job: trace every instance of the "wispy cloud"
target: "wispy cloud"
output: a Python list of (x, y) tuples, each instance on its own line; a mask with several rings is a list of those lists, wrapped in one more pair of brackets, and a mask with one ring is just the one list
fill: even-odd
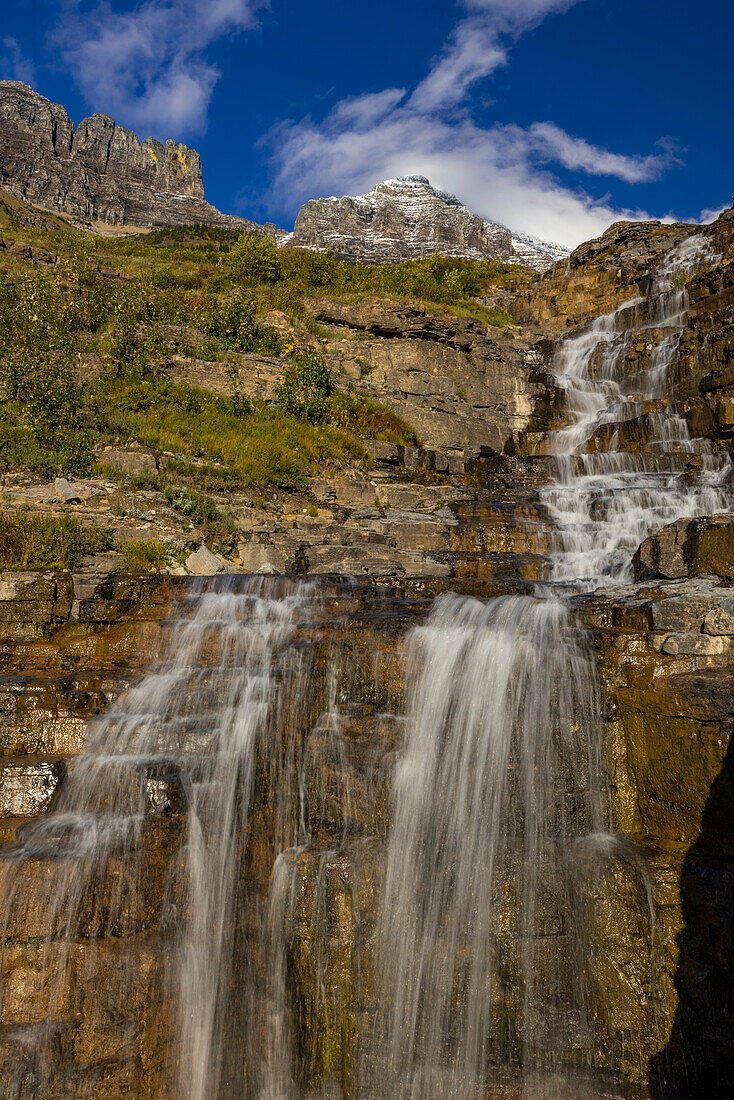
[(654, 153), (635, 155), (612, 152), (569, 134), (552, 122), (537, 122), (525, 129), (514, 125), (478, 126), (465, 107), (471, 87), (507, 62), (513, 41), (551, 15), (564, 12), (584, 0), (462, 0), (466, 15), (459, 21), (443, 51), (431, 62), (427, 76), (410, 92), (397, 88), (341, 102), (323, 119), (281, 124), (269, 138), (275, 173), (275, 198), (285, 210), (318, 193), (363, 193), (381, 178), (417, 173), (425, 174), (438, 186), (456, 192), (476, 212), (519, 230), (572, 246), (603, 231), (614, 219), (647, 217), (642, 210), (615, 208), (606, 196), (594, 197), (582, 188), (565, 186), (552, 172), (553, 165), (588, 176), (611, 177), (633, 184), (655, 179), (678, 160), (674, 149), (661, 142)]
[(418, 114), (407, 105), (394, 108), (375, 123), (362, 126), (347, 125), (339, 109), (319, 123), (307, 120), (297, 124), (281, 126), (270, 138), (277, 167), (276, 197), (284, 206), (327, 193), (361, 194), (382, 178), (419, 173), (427, 175), (435, 185), (457, 193), (472, 210), (515, 229), (558, 241), (571, 247), (602, 232), (615, 219), (645, 217), (644, 211), (614, 208), (606, 199), (595, 199), (579, 189), (566, 188), (533, 157), (534, 142), (525, 131), (514, 127), (480, 128), (469, 119), (449, 121)]
[(707, 208), (703, 209), (699, 216), (699, 221), (703, 224), (707, 224), (714, 221), (727, 210), (731, 209), (733, 203), (728, 203), (717, 207)]
[(56, 36), (65, 62), (89, 105), (96, 111), (105, 111), (134, 128), (155, 131), (162, 135), (200, 132), (205, 128), (208, 107), (214, 87), (221, 73), (206, 58), (206, 49), (221, 36), (248, 30), (255, 25), (258, 10), (266, 6), (266, 0), (147, 0), (123, 11), (114, 10), (107, 0), (101, 0), (93, 10), (81, 10), (80, 0), (70, 0)]
[(410, 104), (414, 109), (425, 112), (454, 106), (462, 101), (473, 84), (489, 76), (508, 61), (508, 41), (538, 24), (550, 14), (564, 11), (583, 0), (463, 0), (469, 15), (458, 23), (443, 51), (434, 61), (427, 76), (418, 86), (411, 97)]
[(7, 36), (2, 39), (3, 50), (0, 54), (0, 77), (24, 82), (31, 85), (35, 79), (35, 69), (31, 60), (26, 57), (17, 39), (11, 36)]
[(614, 153), (570, 135), (551, 122), (533, 123), (526, 131), (514, 126), (503, 128), (511, 142), (518, 147), (524, 146), (528, 157), (540, 163), (555, 163), (573, 171), (579, 171), (586, 174), (613, 177), (629, 183), (647, 182), (657, 179), (672, 166), (682, 163), (673, 145), (662, 138), (658, 143), (659, 152), (643, 155), (627, 155)]

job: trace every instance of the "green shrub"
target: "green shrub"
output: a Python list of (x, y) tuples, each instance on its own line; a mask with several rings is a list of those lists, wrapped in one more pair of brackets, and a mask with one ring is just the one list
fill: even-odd
[(171, 267), (163, 266), (154, 269), (150, 275), (151, 285), (159, 289), (168, 290), (173, 288), (196, 289), (200, 287), (204, 279), (200, 270), (195, 271), (179, 270), (174, 271)]
[(254, 284), (261, 282), (277, 282), (281, 277), (281, 264), (277, 248), (269, 238), (256, 234), (242, 234), (230, 255), (230, 263), (234, 275), (241, 283)]
[(330, 250), (325, 253), (309, 252), (304, 268), (304, 277), (308, 286), (313, 288), (336, 287), (339, 277), (339, 266)]
[(139, 328), (127, 322), (114, 332), (110, 347), (110, 366), (113, 374), (119, 377), (144, 376), (151, 372), (165, 351), (165, 342), (158, 328)]
[(22, 420), (18, 402), (0, 401), (0, 470), (22, 466), (48, 476), (54, 472), (52, 458), (39, 444), (28, 427)]
[(207, 534), (229, 548), (233, 545), (237, 537), (237, 527), (232, 513), (227, 510), (221, 510), (212, 499), (191, 487), (168, 485), (164, 494), (167, 501), (173, 509), (186, 516), (195, 524), (205, 527)]
[(222, 300), (208, 296), (193, 312), (191, 322), (203, 333), (218, 340), (224, 347), (230, 350), (276, 356), (282, 351), (280, 337), (274, 328), (259, 321), (256, 316), (256, 305), (252, 296), (239, 290)]
[(163, 567), (166, 562), (167, 554), (166, 545), (155, 539), (140, 539), (127, 542), (121, 545), (120, 549), (123, 555), (124, 562), (123, 567), (126, 572), (137, 573), (146, 573)]
[(687, 286), (697, 277), (707, 273), (712, 269), (713, 265), (710, 259), (701, 256), (692, 267), (686, 268), (682, 267), (676, 270), (671, 279), (671, 287), (675, 289), (683, 288)]
[(321, 355), (311, 348), (291, 350), (283, 379), (276, 391), (276, 401), (284, 413), (299, 420), (317, 423), (326, 419), (330, 409), (330, 399), (335, 390), (335, 380), (332, 372)]
[(93, 464), (91, 445), (80, 419), (81, 394), (75, 379), (73, 357), (78, 341), (79, 328), (91, 323), (82, 308), (83, 301), (72, 272), (62, 272), (50, 279), (36, 274), (5, 286), (0, 297), (0, 381), (7, 397), (16, 402), (39, 448), (47, 455), (47, 468), (76, 475), (88, 472)]
[(96, 526), (84, 527), (76, 519), (68, 517), (31, 517), (22, 513), (14, 514), (0, 512), (0, 569), (10, 570), (59, 569), (74, 569), (80, 566), (85, 555), (113, 549), (115, 545), (114, 533)]

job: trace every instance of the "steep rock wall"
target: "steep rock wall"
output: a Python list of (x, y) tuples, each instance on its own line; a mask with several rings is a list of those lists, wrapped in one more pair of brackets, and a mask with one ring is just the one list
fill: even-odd
[[(663, 1097), (693, 1066), (714, 1081), (731, 1043), (731, 1022), (725, 1011), (731, 961), (727, 916), (731, 887), (729, 821), (733, 796), (726, 748), (734, 712), (729, 681), (732, 634), (709, 652), (678, 646), (679, 652), (665, 650), (668, 638), (707, 638), (702, 626), (728, 592), (714, 579), (630, 586), (576, 601), (582, 620), (593, 630), (607, 692), (606, 719), (615, 823), (625, 840), (588, 905), (587, 918), (602, 949), (592, 957), (599, 1006), (599, 1067), (645, 1087), (650, 1060)], [(403, 678), (401, 654), (406, 631), (424, 617), (429, 601), (404, 601), (399, 591), (377, 592), (323, 579), (320, 623), (301, 627), (299, 645), (316, 647), (332, 671), (315, 679), (310, 722), (298, 747), (310, 842), (287, 853), (294, 892), (286, 942), (290, 995), (301, 1022), (298, 1052), (301, 1078), (310, 1095), (358, 1095), (358, 1063), (370, 1056), (377, 918), (390, 813), (387, 792), (402, 736)], [(191, 581), (108, 575), (5, 574), (0, 580), (2, 667), (0, 766), (0, 838), (5, 843), (22, 834), (23, 824), (48, 812), (66, 770), (86, 744), (87, 726), (144, 671), (177, 629), (170, 615), (199, 590)], [(185, 810), (174, 807), (152, 815), (145, 833), (148, 911), (145, 932), (77, 946), (78, 982), (66, 1018), (49, 1021), (43, 1015), (49, 948), (39, 944), (41, 914), (33, 910), (35, 868), (28, 866), (24, 923), (6, 929), (0, 1051), (4, 1083), (24, 1083), (27, 1096), (79, 1097), (93, 1083), (95, 1097), (173, 1096), (174, 1024), (162, 974), (175, 942), (170, 876), (185, 836)], [(243, 883), (243, 920), (256, 920), (272, 867), (273, 804), (284, 792), (271, 790), (269, 762), (259, 763), (249, 860)], [(114, 867), (100, 874), (98, 890), (112, 890)], [(329, 690), (341, 700), (339, 717), (327, 714)]]
[(170, 140), (163, 144), (151, 137), (143, 141), (105, 115), (96, 114), (84, 120), (75, 128), (65, 109), (33, 91), (28, 85), (15, 81), (0, 81), (0, 185), (23, 200), (67, 214), (72, 220), (86, 224), (98, 222), (116, 226), (174, 225), (201, 222), (256, 228), (250, 222), (222, 214), (205, 201), (200, 156), (196, 151)]

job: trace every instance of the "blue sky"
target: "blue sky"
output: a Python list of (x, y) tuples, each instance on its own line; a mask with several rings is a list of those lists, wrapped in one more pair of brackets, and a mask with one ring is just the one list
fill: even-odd
[(221, 209), (290, 227), (301, 202), (318, 195), (363, 193), (382, 178), (419, 172), (460, 196), (475, 211), (520, 230), (572, 245), (597, 234), (618, 217), (705, 218), (728, 202), (734, 188), (730, 71), (734, 8), (729, 0), (692, 4), (676, 0), (374, 0), (359, 3), (331, 0), (137, 0), (5, 0), (0, 38), (0, 76), (26, 80), (47, 97), (64, 104), (75, 122), (95, 111), (107, 113), (140, 135), (184, 140), (202, 152), (207, 197)]

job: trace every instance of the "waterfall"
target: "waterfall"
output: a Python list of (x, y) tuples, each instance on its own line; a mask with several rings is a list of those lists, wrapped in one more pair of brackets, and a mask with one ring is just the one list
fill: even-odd
[[(591, 941), (582, 899), (594, 896), (599, 874), (614, 860), (626, 862), (648, 902), (651, 951), (655, 911), (643, 863), (636, 851), (613, 835), (608, 798), (610, 780), (601, 746), (600, 711), (593, 651), (568, 606), (541, 589), (537, 597), (502, 597), (485, 602), (446, 596), (438, 599), (427, 625), (412, 633), (408, 654), (408, 734), (395, 782), (379, 943), (383, 1021), (381, 1086), (374, 1094), (404, 1100), (481, 1099), (489, 1081), (513, 1065), (522, 1096), (531, 1098), (600, 1094), (573, 1081), (570, 1067), (593, 1069), (599, 1040), (590, 978), (593, 954), (604, 947)], [(692, 440), (685, 420), (660, 400), (676, 357), (688, 308), (686, 286), (674, 286), (676, 272), (692, 270), (706, 252), (707, 242), (693, 237), (673, 251), (654, 279), (650, 295), (627, 302), (559, 345), (554, 364), (558, 384), (564, 391), (570, 424), (550, 436), (550, 451), (557, 457), (558, 481), (540, 494), (557, 533), (549, 579), (577, 591), (631, 578), (631, 555), (650, 530), (674, 519), (723, 509), (727, 498), (718, 483), (726, 467), (701, 440)], [(651, 346), (647, 368), (629, 371), (632, 340), (644, 331)], [(643, 447), (634, 455), (620, 446), (625, 426), (637, 422), (644, 427)], [(682, 475), (689, 455), (703, 455), (703, 476), (692, 485)]]
[[(360, 606), (357, 585), (337, 582), (329, 640), (318, 634), (328, 598), (305, 581), (252, 579), (223, 582), (184, 605), (161, 663), (91, 726), (86, 752), (71, 763), (49, 815), (21, 826), (0, 868), (5, 958), (26, 950), (41, 976), (33, 1010), (46, 1029), (37, 1041), (80, 1048), (63, 1083), (43, 1051), (36, 1057), (32, 1092), (26, 1090), (25, 1065), (7, 1086), (8, 1096), (95, 1098), (99, 1081), (85, 1071), (83, 1051), (110, 1036), (128, 1053), (148, 1044), (166, 1065), (124, 1078), (120, 1049), (109, 1054), (121, 1096), (155, 1095), (160, 1100), (458, 1100), (599, 1098), (601, 1074), (615, 1070), (593, 968), (605, 946), (588, 915), (609, 866), (623, 863), (640, 882), (645, 918), (654, 927), (654, 906), (641, 855), (614, 835), (595, 652), (568, 599), (552, 595), (630, 579), (632, 552), (651, 529), (671, 520), (723, 509), (725, 462), (698, 439), (666, 397), (690, 303), (677, 273), (695, 268), (708, 246), (695, 236), (673, 251), (645, 296), (629, 301), (559, 344), (553, 368), (565, 396), (569, 423), (548, 438), (559, 475), (540, 495), (555, 532), (546, 585), (530, 595), (478, 599), (442, 594), (399, 650), (405, 624), (421, 613), (405, 599), (392, 626), (374, 594)], [(363, 661), (347, 629), (349, 610), (368, 619), (386, 652)], [(119, 1005), (137, 1008), (120, 1040)], [(400, 703), (400, 656), (406, 671), (404, 704)]]
[(558, 1053), (584, 1058), (591, 1044), (579, 921), (572, 920), (575, 840), (608, 831), (609, 813), (600, 736), (593, 655), (562, 602), (510, 596), (489, 601), (441, 596), (426, 626), (415, 630), (409, 643), (409, 724), (406, 747), (395, 778), (393, 815), (381, 923), (382, 988), (387, 1017), (383, 1095), (408, 1100), (480, 1097), (490, 1063), (504, 1068), (521, 1055), (527, 1072), (553, 1068)]
[[(707, 239), (693, 236), (672, 250), (654, 277), (649, 296), (624, 302), (615, 312), (598, 318), (579, 333), (561, 342), (553, 362), (557, 385), (563, 390), (570, 424), (549, 436), (550, 452), (557, 457), (558, 481), (540, 494), (551, 521), (555, 542), (548, 579), (579, 589), (592, 589), (604, 582), (625, 582), (631, 580), (631, 559), (636, 548), (651, 531), (675, 520), (725, 510), (728, 498), (721, 488), (722, 475), (729, 469), (727, 455), (712, 455), (707, 441), (692, 439), (685, 419), (661, 398), (669, 384), (689, 306), (686, 285), (673, 285), (712, 253)], [(630, 370), (629, 353), (633, 337), (643, 335), (652, 348), (646, 370)], [(692, 455), (701, 456), (702, 473), (697, 479), (689, 477), (685, 469)], [(620, 434), (630, 427), (637, 432), (627, 445), (638, 448), (633, 452), (620, 446)]]
[[(170, 1054), (178, 1063), (176, 1097), (182, 1100), (211, 1100), (219, 1095), (245, 1096), (245, 1053), (254, 1025), (248, 1014), (260, 1020), (259, 1005), (246, 1002), (254, 980), (247, 972), (241, 917), (244, 860), (257, 762), (271, 771), (272, 842), (276, 852), (295, 840), (297, 792), (290, 789), (295, 770), (291, 756), (301, 721), (299, 706), (312, 688), (308, 653), (292, 647), (298, 612), (309, 602), (308, 586), (256, 580), (241, 590), (211, 592), (200, 597), (191, 620), (179, 622), (169, 660), (122, 697), (92, 732), (87, 750), (74, 764), (53, 814), (25, 826), (22, 837), (6, 862), (0, 894), (5, 900), (6, 936), (29, 919), (38, 927), (48, 973), (46, 1013), (52, 1021), (79, 1010), (80, 984), (105, 964), (100, 945), (111, 937), (130, 944), (124, 965), (136, 982), (135, 952), (140, 935), (151, 932), (174, 938), (170, 969), (156, 980), (165, 982), (175, 1021)], [(96, 1096), (94, 1080), (80, 1080), (74, 1095)], [(79, 941), (83, 943), (84, 973), (75, 975)], [(28, 867), (42, 870), (28, 890)], [(158, 928), (151, 922), (157, 909), (165, 915)]]

